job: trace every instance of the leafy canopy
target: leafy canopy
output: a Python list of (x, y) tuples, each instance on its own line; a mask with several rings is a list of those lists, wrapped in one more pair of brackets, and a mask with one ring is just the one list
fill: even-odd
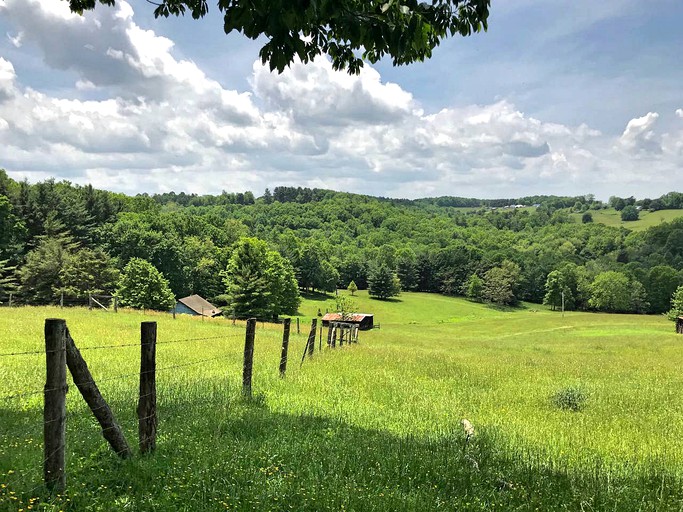
[(122, 306), (141, 309), (168, 310), (175, 304), (175, 299), (168, 282), (162, 274), (151, 263), (139, 258), (132, 258), (125, 267), (116, 292)]
[[(335, 70), (345, 69), (352, 74), (358, 74), (365, 59), (373, 64), (385, 56), (390, 56), (394, 65), (402, 65), (430, 58), (433, 50), (445, 37), (458, 35), (467, 36), (486, 29), (491, 0), (434, 0), (427, 2), (410, 0), (218, 0), (218, 8), (223, 16), (224, 30), (227, 35), (236, 30), (252, 40), (264, 35), (269, 40), (258, 52), (263, 63), (269, 63), (270, 69), (281, 72), (297, 57), (305, 64), (321, 54), (330, 55)], [(155, 17), (179, 16), (189, 12), (195, 20), (208, 14), (207, 0), (147, 0), (156, 5), (154, 12)], [(72, 11), (79, 13), (96, 8), (97, 0), (68, 0)], [(116, 0), (98, 0), (102, 4), (113, 6)]]

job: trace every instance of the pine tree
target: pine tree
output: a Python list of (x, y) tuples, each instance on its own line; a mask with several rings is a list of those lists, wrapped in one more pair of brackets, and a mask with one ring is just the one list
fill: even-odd
[(401, 289), (399, 280), (395, 273), (386, 265), (380, 265), (371, 272), (368, 279), (369, 291), (369, 296), (381, 299), (386, 299), (400, 294)]

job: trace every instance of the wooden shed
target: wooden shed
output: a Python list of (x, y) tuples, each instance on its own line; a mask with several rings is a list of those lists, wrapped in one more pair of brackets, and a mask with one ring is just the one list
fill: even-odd
[(179, 299), (178, 300), (175, 307), (176, 313), (181, 314), (188, 314), (196, 316), (214, 317), (222, 315), (222, 310), (216, 307), (200, 296), (195, 294), (190, 296)]
[(337, 313), (327, 313), (322, 318), (322, 325), (326, 327), (329, 326), (330, 322), (343, 322), (358, 325), (360, 330), (369, 330), (373, 328), (374, 324), (374, 315), (372, 314), (356, 313), (349, 318), (343, 319), (341, 314)]

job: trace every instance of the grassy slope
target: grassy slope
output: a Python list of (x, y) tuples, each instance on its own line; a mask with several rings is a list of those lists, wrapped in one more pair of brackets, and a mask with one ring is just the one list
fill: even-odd
[[(676, 218), (683, 217), (683, 210), (662, 210), (653, 212), (645, 211), (639, 212), (639, 220), (626, 222), (621, 220), (621, 213), (611, 208), (602, 210), (589, 210), (592, 214), (594, 222), (603, 224), (613, 227), (623, 227), (635, 231), (641, 231), (653, 226), (655, 226), (665, 222), (669, 222)], [(581, 222), (582, 213), (571, 214), (577, 222)]]
[[(297, 510), (570, 509), (679, 509), (682, 503), (683, 439), (679, 337), (662, 317), (576, 313), (559, 314), (533, 308), (502, 311), (462, 300), (427, 294), (405, 294), (396, 302), (373, 301), (359, 291), (359, 310), (374, 313), (382, 329), (361, 333), (360, 345), (317, 356), (298, 367), (305, 331), (293, 339), (287, 379), (277, 378), (280, 326), (258, 326), (254, 380), (257, 400), (245, 403), (239, 396), (243, 325), (158, 315), (160, 341), (226, 335), (225, 339), (159, 345), (159, 368), (219, 356), (214, 362), (159, 372), (160, 439), (157, 454), (120, 463), (107, 450), (74, 389), (69, 392), (68, 447), (69, 495), (53, 499), (54, 509), (131, 510)], [(0, 488), (0, 510), (26, 507), (31, 497), (40, 495), (41, 425), (41, 397), (0, 400), (0, 484), (5, 482), (17, 498)], [(79, 346), (137, 341), (140, 321), (152, 319), (139, 313), (112, 314), (51, 308), (0, 309), (0, 352), (40, 349), (43, 318), (65, 316)], [(134, 347), (84, 352), (105, 396), (110, 400), (131, 442), (135, 441), (135, 375), (110, 381), (109, 377), (137, 372), (138, 351)], [(41, 388), (44, 362), (41, 356), (0, 357), (0, 396)], [(557, 410), (548, 399), (555, 391), (572, 384), (589, 394), (585, 410), (579, 414)], [(476, 441), (464, 451), (459, 419), (469, 417), (477, 430)], [(306, 300), (301, 311), (309, 317), (334, 301)]]

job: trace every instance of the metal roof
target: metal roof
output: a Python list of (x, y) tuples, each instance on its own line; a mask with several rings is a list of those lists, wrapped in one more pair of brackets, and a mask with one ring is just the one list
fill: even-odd
[[(350, 318), (345, 319), (345, 321), (356, 322), (361, 322), (365, 318), (371, 318), (375, 316), (372, 314), (357, 313), (350, 316)], [(322, 317), (322, 321), (342, 321), (342, 315), (338, 313), (327, 313)]]
[(189, 296), (177, 300), (181, 303), (198, 314), (209, 317), (213, 317), (221, 314), (222, 311), (197, 294)]

